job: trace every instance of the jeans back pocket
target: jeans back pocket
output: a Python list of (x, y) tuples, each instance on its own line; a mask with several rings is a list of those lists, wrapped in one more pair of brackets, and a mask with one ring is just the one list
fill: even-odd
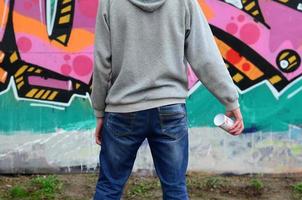
[(123, 136), (131, 134), (133, 131), (133, 125), (135, 117), (136, 112), (120, 113), (112, 112), (108, 112), (108, 115), (107, 126), (111, 132), (113, 134), (117, 136)]
[(160, 126), (162, 134), (164, 134), (172, 138), (173, 139), (177, 139), (181, 137), (186, 134), (187, 134), (188, 130), (188, 126), (186, 108), (184, 103), (180, 103), (176, 104), (173, 104), (161, 106), (158, 108), (159, 114)]

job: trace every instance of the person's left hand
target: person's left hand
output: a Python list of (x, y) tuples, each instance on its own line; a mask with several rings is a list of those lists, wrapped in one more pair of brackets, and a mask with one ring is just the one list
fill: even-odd
[(101, 117), (103, 118), (97, 118), (97, 125), (95, 131), (95, 138), (96, 144), (102, 145), (101, 144), (101, 134), (103, 126), (103, 119), (105, 118)]

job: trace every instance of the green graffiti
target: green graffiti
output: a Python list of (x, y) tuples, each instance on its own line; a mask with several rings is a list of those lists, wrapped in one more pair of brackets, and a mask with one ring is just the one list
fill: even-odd
[[(245, 128), (255, 128), (264, 132), (273, 131), (287, 131), (289, 124), (302, 124), (302, 93), (298, 91), (302, 86), (302, 79), (288, 89), (277, 99), (273, 94), (269, 87), (265, 84), (259, 86), (250, 91), (240, 95), (239, 99), (241, 111), (244, 119)], [(218, 113), (224, 113), (224, 107), (204, 86), (200, 86), (187, 100), (188, 116), (189, 117), (190, 127), (208, 126), (213, 127), (214, 126), (213, 121), (214, 116)]]
[(55, 108), (39, 106), (32, 106), (30, 102), (22, 100), (17, 101), (11, 89), (9, 91), (1, 95), (0, 102), (1, 107), (0, 118), (5, 120), (0, 120), (0, 130), (1, 134), (8, 135), (12, 135), (19, 131), (23, 133), (30, 132), (30, 134), (41, 134), (52, 133), (62, 129), (65, 131), (72, 130), (86, 130), (91, 129), (95, 127), (95, 120), (91, 106), (88, 100), (80, 98), (75, 98), (72, 102), (70, 106), (64, 108), (64, 110), (60, 110)]

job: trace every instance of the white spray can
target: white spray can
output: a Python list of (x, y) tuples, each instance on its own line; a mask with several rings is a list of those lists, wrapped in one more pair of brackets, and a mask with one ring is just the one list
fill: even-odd
[(217, 114), (214, 118), (214, 124), (219, 127), (228, 132), (229, 128), (233, 126), (234, 124), (234, 120), (225, 115), (220, 113), (221, 114)]

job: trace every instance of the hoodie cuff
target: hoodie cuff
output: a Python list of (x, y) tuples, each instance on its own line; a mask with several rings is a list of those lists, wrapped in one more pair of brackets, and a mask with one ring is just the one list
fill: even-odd
[(231, 111), (235, 109), (240, 107), (238, 99), (233, 102), (231, 102), (225, 105), (226, 111)]
[(94, 114), (96, 118), (100, 118), (104, 117), (104, 111), (96, 110), (94, 108)]

